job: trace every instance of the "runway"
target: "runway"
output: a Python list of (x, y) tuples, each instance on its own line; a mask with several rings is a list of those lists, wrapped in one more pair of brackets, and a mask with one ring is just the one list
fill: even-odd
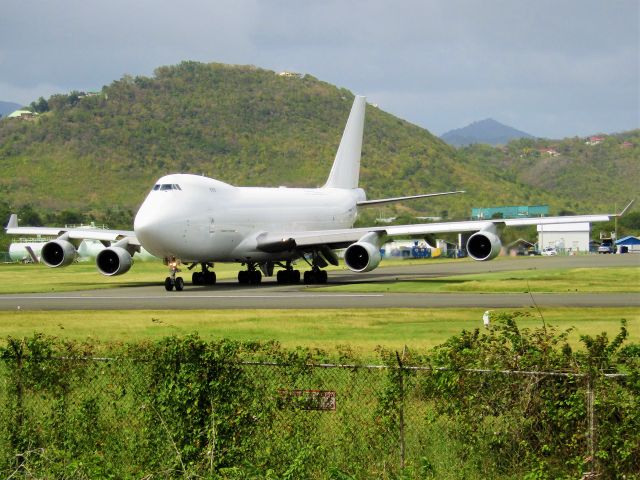
[[(279, 285), (272, 279), (266, 279), (261, 286), (240, 286), (234, 281), (228, 280), (209, 287), (186, 285), (184, 292), (166, 292), (161, 284), (88, 291), (60, 293), (7, 295), (0, 295), (0, 310), (9, 311), (26, 310), (153, 310), (234, 309), (308, 309), (331, 308), (450, 308), (454, 307), (515, 308), (541, 306), (568, 307), (593, 307), (640, 306), (640, 295), (633, 293), (506, 293), (499, 294), (465, 293), (347, 293), (326, 292), (322, 287)], [(356, 274), (346, 271), (332, 271), (329, 275), (329, 286), (359, 283), (389, 283), (416, 278), (435, 278), (462, 274), (531, 269), (546, 269), (640, 265), (640, 256), (628, 255), (514, 259), (505, 259), (489, 262), (464, 261), (447, 263), (431, 263), (427, 261), (423, 264), (382, 268), (366, 274)]]

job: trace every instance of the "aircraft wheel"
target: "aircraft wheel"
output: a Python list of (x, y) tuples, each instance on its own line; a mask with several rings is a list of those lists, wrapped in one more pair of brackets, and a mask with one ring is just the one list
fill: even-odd
[(174, 287), (174, 283), (171, 277), (166, 277), (164, 283), (164, 284), (166, 291), (172, 291)]
[(256, 285), (260, 284), (261, 283), (262, 275), (260, 271), (254, 270), (256, 271), (250, 272), (250, 283)]
[(311, 271), (305, 271), (303, 277), (304, 284), (309, 284), (313, 283), (313, 272)]
[(322, 284), (326, 284), (328, 279), (328, 276), (326, 271), (324, 270), (320, 270), (322, 271), (319, 271), (317, 276), (318, 278), (318, 283)]
[(238, 272), (238, 282), (241, 284), (248, 284), (249, 282), (249, 271), (243, 270), (242, 270)]
[(277, 273), (277, 283), (280, 284), (284, 284), (288, 283), (288, 281), (287, 270), (279, 270)]
[(300, 283), (300, 277), (301, 279), (300, 271), (298, 270), (293, 270), (291, 273), (291, 282), (292, 284), (296, 284)]
[(216, 276), (215, 272), (210, 271), (206, 271), (208, 272), (203, 273), (204, 277), (204, 284), (210, 285), (214, 285), (216, 282)]
[(175, 281), (175, 287), (176, 291), (182, 291), (184, 288), (184, 281), (182, 277), (177, 277)]
[(195, 285), (201, 285), (203, 282), (203, 276), (202, 272), (194, 272), (192, 275), (192, 284)]

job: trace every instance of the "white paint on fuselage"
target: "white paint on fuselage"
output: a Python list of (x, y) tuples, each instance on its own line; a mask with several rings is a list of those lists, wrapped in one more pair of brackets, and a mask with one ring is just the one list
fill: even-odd
[(281, 188), (235, 187), (207, 177), (184, 174), (175, 174), (163, 177), (156, 183), (162, 185), (179, 185), (180, 189), (151, 191), (137, 213), (134, 226), (137, 238), (148, 251), (159, 257), (174, 257), (186, 262), (220, 262), (281, 260), (295, 257), (294, 253), (271, 254), (257, 250), (257, 237), (264, 232), (275, 235), (293, 232), (348, 228), (352, 227), (357, 214), (356, 203), (366, 198), (362, 189), (351, 190), (331, 188), (308, 189), (304, 188)]

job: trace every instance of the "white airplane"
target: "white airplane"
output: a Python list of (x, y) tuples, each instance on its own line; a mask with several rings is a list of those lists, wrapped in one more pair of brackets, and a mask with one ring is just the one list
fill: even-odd
[(165, 290), (184, 290), (184, 281), (177, 273), (179, 264), (187, 264), (190, 270), (200, 265), (201, 271), (192, 272), (192, 284), (215, 284), (214, 262), (237, 262), (247, 267), (237, 275), (240, 284), (259, 284), (263, 274), (271, 277), (278, 266), (277, 283), (299, 283), (301, 271), (294, 269), (294, 261), (303, 260), (311, 269), (304, 272), (304, 283), (327, 283), (327, 264), (339, 265), (334, 250), (345, 248), (344, 263), (353, 272), (366, 272), (375, 269), (381, 261), (380, 246), (390, 237), (452, 232), (473, 232), (467, 242), (467, 254), (475, 260), (486, 261), (496, 257), (502, 246), (496, 228), (501, 225), (513, 226), (562, 223), (607, 221), (618, 214), (508, 219), (353, 228), (358, 207), (387, 204), (412, 199), (460, 193), (456, 191), (371, 200), (367, 200), (364, 190), (358, 187), (366, 98), (356, 95), (327, 183), (322, 188), (274, 188), (236, 187), (211, 178), (186, 174), (167, 175), (158, 180), (136, 214), (133, 231), (39, 227), (20, 227), (15, 214), (11, 216), (6, 229), (8, 234), (57, 236), (42, 247), (42, 262), (51, 267), (67, 266), (75, 259), (77, 246), (82, 239), (97, 239), (108, 246), (95, 257), (98, 270), (108, 276), (124, 274), (132, 267), (132, 255), (142, 247), (169, 265), (170, 274), (165, 280)]

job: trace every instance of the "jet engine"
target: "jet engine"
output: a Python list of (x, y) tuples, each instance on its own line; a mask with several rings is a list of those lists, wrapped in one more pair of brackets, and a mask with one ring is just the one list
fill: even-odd
[(103, 275), (110, 276), (120, 275), (129, 271), (133, 263), (132, 256), (126, 249), (119, 247), (110, 247), (102, 250), (96, 257), (96, 265), (98, 269)]
[(361, 240), (351, 245), (345, 250), (344, 257), (345, 263), (350, 270), (356, 272), (367, 272), (377, 268), (381, 261), (381, 257), (379, 247), (371, 243)]
[(479, 231), (471, 236), (468, 240), (466, 246), (469, 256), (475, 260), (482, 261), (490, 260), (496, 257), (500, 252), (502, 244), (499, 237), (495, 233), (488, 231)]
[(41, 251), (41, 260), (46, 265), (53, 268), (67, 266), (73, 262), (76, 257), (76, 249), (71, 243), (66, 240), (60, 238), (48, 242), (43, 245)]

